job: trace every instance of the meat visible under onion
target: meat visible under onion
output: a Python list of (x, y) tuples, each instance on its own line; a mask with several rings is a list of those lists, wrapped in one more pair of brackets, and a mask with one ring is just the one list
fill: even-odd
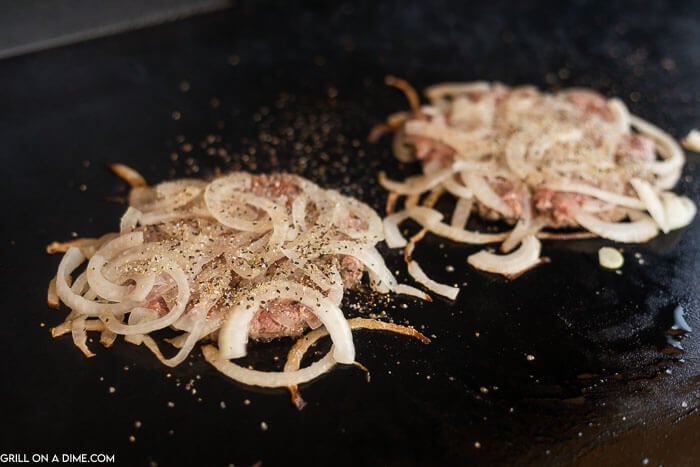
[[(323, 189), (308, 180), (289, 174), (254, 175), (238, 171), (210, 181), (187, 179), (166, 182), (150, 187), (135, 170), (116, 164), (112, 168), (132, 185), (128, 207), (120, 224), (120, 232), (93, 239), (81, 239), (47, 246), (47, 252), (66, 252), (49, 287), (48, 302), (54, 307), (62, 303), (72, 310), (64, 322), (51, 330), (54, 336), (70, 333), (76, 346), (87, 356), (95, 355), (88, 347), (87, 331), (100, 331), (100, 342), (109, 347), (120, 334), (128, 342), (147, 347), (164, 364), (172, 367), (182, 362), (201, 339), (218, 342), (204, 348), (205, 358), (221, 371), (242, 383), (269, 387), (286, 386), (307, 381), (329, 370), (336, 363), (353, 363), (355, 352), (350, 326), (339, 307), (345, 290), (359, 285), (367, 271), (369, 285), (381, 293), (395, 291), (421, 296), (415, 288), (398, 284), (374, 246), (384, 238), (382, 221), (369, 206), (332, 190)], [(285, 336), (296, 337), (323, 324), (331, 335), (334, 352), (306, 369), (277, 372), (261, 372), (238, 366), (229, 360), (245, 355), (248, 338), (267, 340)], [(172, 347), (164, 352), (155, 331), (170, 327), (181, 334), (163, 340)]]
[[(406, 246), (406, 241), (399, 232), (399, 224), (410, 217), (435, 234), (459, 242), (476, 244), (503, 241), (502, 251), (509, 251), (520, 244), (523, 260), (509, 261), (509, 257), (483, 252), (470, 256), (470, 265), (512, 277), (539, 263), (539, 244), (532, 235), (548, 238), (574, 238), (576, 233), (543, 232), (543, 228), (580, 228), (605, 238), (623, 242), (644, 242), (662, 232), (684, 227), (692, 221), (697, 209), (691, 200), (668, 191), (679, 179), (685, 156), (673, 138), (655, 126), (631, 114), (620, 100), (607, 98), (589, 89), (572, 89), (553, 94), (543, 93), (530, 86), (508, 87), (499, 83), (476, 82), (472, 83), (448, 83), (432, 86), (425, 91), (431, 103), (420, 107), (415, 102), (415, 92), (410, 90), (411, 110), (391, 125), (402, 149), (399, 159), (406, 162), (410, 154), (422, 164), (423, 173), (399, 182), (381, 175), (379, 181), (389, 192), (391, 212), (384, 222), (389, 247)], [(465, 206), (485, 220), (499, 220), (516, 225), (510, 234), (483, 234), (467, 230)], [(451, 225), (443, 224), (439, 212), (430, 212), (436, 192), (448, 192), (457, 199)], [(403, 211), (395, 209), (402, 195), (408, 196)], [(697, 133), (688, 135), (686, 145), (698, 139)], [(405, 91), (405, 80), (399, 88)]]

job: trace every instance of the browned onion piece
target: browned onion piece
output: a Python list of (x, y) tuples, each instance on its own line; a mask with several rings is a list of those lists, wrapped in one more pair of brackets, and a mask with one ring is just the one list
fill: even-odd
[[(373, 319), (361, 318), (353, 318), (348, 320), (348, 324), (351, 330), (360, 329), (366, 329), (392, 332), (413, 337), (426, 344), (430, 342), (430, 339), (412, 327), (399, 325)], [(299, 369), (304, 356), (315, 343), (322, 338), (328, 335), (328, 330), (321, 328), (310, 332), (298, 340), (290, 350), (284, 367), (284, 371), (295, 371)], [(291, 384), (287, 386), (290, 392), (292, 403), (300, 410), (306, 405), (298, 391), (298, 384)]]

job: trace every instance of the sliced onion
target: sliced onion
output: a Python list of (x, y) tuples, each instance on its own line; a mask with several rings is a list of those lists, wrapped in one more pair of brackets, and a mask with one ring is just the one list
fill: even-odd
[(433, 208), (445, 191), (441, 186), (439, 186), (432, 189), (424, 198), (421, 205), (426, 207)]
[[(135, 326), (152, 321), (158, 318), (158, 312), (149, 308), (141, 307), (135, 307), (130, 312), (128, 319), (128, 326)], [(141, 333), (132, 333), (124, 335), (124, 340), (129, 343), (136, 345), (141, 345), (144, 340), (145, 334)]]
[(105, 257), (99, 254), (95, 254), (89, 261), (87, 269), (87, 278), (91, 288), (103, 299), (114, 301), (121, 301), (130, 291), (131, 287), (122, 285), (115, 284), (109, 281), (103, 276), (101, 271), (107, 261)]
[(264, 198), (245, 193), (237, 195), (241, 200), (266, 212), (271, 220), (272, 226), (272, 235), (270, 236), (269, 243), (271, 248), (280, 248), (286, 240), (289, 227), (289, 220), (285, 207)]
[(61, 301), (65, 304), (72, 310), (77, 311), (80, 315), (97, 316), (104, 312), (116, 314), (124, 313), (131, 307), (131, 303), (102, 303), (89, 300), (74, 292), (69, 286), (68, 281), (71, 273), (85, 261), (85, 257), (77, 247), (70, 247), (59, 264), (56, 280), (56, 291)]
[(196, 344), (201, 338), (200, 331), (204, 324), (202, 319), (195, 324), (193, 331), (189, 333), (185, 333), (187, 336), (178, 351), (173, 357), (169, 358), (164, 357), (157, 344), (154, 339), (147, 335), (143, 337), (143, 343), (156, 357), (163, 364), (170, 367), (175, 367), (184, 361), (191, 352)]
[[(361, 329), (375, 330), (392, 332), (413, 337), (426, 344), (430, 343), (430, 339), (412, 327), (399, 325), (374, 319), (362, 318), (353, 318), (348, 320), (348, 324), (352, 330)], [(323, 337), (328, 336), (328, 331), (324, 328), (320, 328), (309, 332), (299, 339), (289, 351), (284, 368), (284, 372), (294, 371), (298, 370), (304, 357), (310, 348)]]
[(651, 216), (664, 233), (668, 233), (669, 229), (665, 211), (661, 201), (658, 195), (647, 181), (637, 178), (632, 178), (630, 183), (637, 193)]
[(414, 259), (408, 263), (408, 272), (415, 281), (429, 289), (430, 291), (448, 298), (451, 300), (455, 300), (460, 290), (460, 288), (440, 283), (428, 277), (419, 264)]
[(99, 320), (97, 321), (103, 328), (100, 334), (100, 338), (99, 342), (106, 348), (111, 347), (115, 342), (118, 335), (115, 333), (107, 329), (104, 329), (104, 325)]
[(651, 217), (641, 214), (639, 219), (633, 222), (607, 222), (580, 210), (575, 216), (575, 220), (583, 227), (601, 237), (625, 243), (639, 243), (647, 241), (654, 237), (658, 234), (658, 229), (656, 224)]
[(470, 255), (467, 260), (469, 264), (478, 269), (507, 276), (516, 276), (530, 269), (540, 263), (540, 258), (541, 244), (534, 235), (529, 235), (524, 237), (519, 248), (511, 253), (504, 255), (497, 255), (483, 250), (477, 253)]
[(329, 331), (336, 347), (333, 353), (335, 360), (341, 363), (353, 363), (355, 354), (351, 332), (340, 309), (316, 290), (291, 281), (283, 280), (275, 280), (261, 285), (241, 299), (239, 303), (228, 312), (219, 332), (219, 344), (221, 355), (225, 358), (239, 358), (246, 355), (246, 346), (250, 322), (260, 305), (276, 299), (286, 299), (295, 301), (304, 305), (321, 320)]
[(405, 125), (406, 132), (409, 136), (414, 135), (429, 138), (440, 142), (454, 149), (460, 158), (469, 159), (477, 158), (488, 154), (494, 151), (497, 147), (494, 143), (488, 140), (478, 139), (483, 135), (479, 134), (469, 134), (441, 124), (417, 120), (409, 120)]
[(57, 309), (60, 308), (60, 303), (58, 295), (56, 289), (56, 276), (50, 280), (48, 289), (47, 294), (47, 305), (51, 308)]
[(598, 256), (600, 265), (605, 268), (610, 269), (619, 269), (624, 263), (624, 258), (618, 250), (611, 247), (601, 247), (598, 251)]
[(472, 93), (483, 93), (488, 92), (491, 88), (491, 83), (484, 81), (477, 81), (473, 82), (462, 83), (456, 82), (449, 82), (433, 85), (425, 89), (425, 95), (432, 101), (443, 99), (447, 96), (451, 96), (468, 95)]
[[(382, 230), (382, 221), (375, 211), (366, 204), (352, 198), (347, 197), (334, 190), (326, 190), (324, 194), (326, 201), (342, 208), (344, 214), (338, 219), (334, 219), (334, 226), (338, 227), (340, 231), (354, 239), (363, 241), (376, 243), (384, 238)], [(359, 229), (341, 226), (345, 221), (351, 217), (362, 220), (367, 228)]]
[(143, 213), (139, 210), (131, 206), (129, 206), (124, 214), (121, 219), (120, 224), (120, 233), (125, 233), (133, 231), (137, 226), (140, 220)]
[[(80, 318), (80, 316), (71, 312), (68, 316), (64, 322), (52, 328), (51, 331), (52, 337), (56, 337), (64, 335), (71, 332), (72, 328), (73, 320)], [(104, 331), (104, 326), (99, 320), (93, 319), (86, 319), (83, 326), (86, 331)]]
[(686, 197), (677, 195), (670, 192), (662, 192), (660, 195), (669, 229), (673, 230), (684, 227), (690, 224), (695, 216), (697, 211), (697, 208), (693, 201)]
[(204, 218), (211, 217), (208, 210), (198, 205), (196, 205), (177, 211), (158, 211), (142, 213), (139, 218), (139, 225), (144, 226), (153, 225), (161, 223), (174, 222), (181, 219), (189, 219), (199, 217)]
[(186, 205), (202, 193), (202, 190), (205, 183), (199, 180), (187, 179), (182, 179), (162, 183), (152, 188), (138, 187), (131, 191), (129, 199), (130, 205), (143, 212), (164, 211), (173, 211)]
[(384, 222), (385, 241), (390, 248), (396, 248), (406, 246), (406, 240), (400, 232), (399, 225), (407, 219), (411, 218), (417, 221), (424, 227), (430, 228), (442, 219), (443, 215), (434, 209), (422, 206), (415, 206), (385, 217)]
[(87, 346), (87, 336), (85, 326), (86, 317), (84, 315), (73, 320), (71, 326), (71, 332), (73, 341), (76, 347), (80, 349), (86, 357), (90, 358), (96, 356)]
[(528, 148), (527, 140), (521, 135), (516, 135), (509, 140), (505, 147), (505, 161), (512, 172), (520, 179), (524, 179), (535, 169), (525, 161)]
[(500, 213), (506, 217), (514, 217), (513, 209), (496, 193), (483, 176), (472, 172), (467, 175), (466, 180), (467, 186), (472, 190), (476, 199), (484, 205)]
[(494, 96), (486, 94), (479, 99), (475, 101), (466, 96), (458, 96), (452, 101), (452, 105), (450, 111), (450, 124), (463, 130), (463, 132), (471, 137), (483, 138), (488, 136), (491, 130), (496, 109)]
[(547, 182), (544, 187), (554, 191), (574, 193), (578, 193), (596, 198), (609, 203), (633, 209), (645, 209), (644, 203), (639, 199), (600, 189), (586, 184), (569, 182)]
[(393, 155), (400, 161), (406, 163), (412, 162), (416, 159), (415, 152), (412, 146), (407, 142), (405, 129), (403, 125), (401, 125), (398, 130), (395, 131), (392, 143)]
[(495, 234), (476, 232), (454, 227), (439, 221), (443, 218), (441, 213), (431, 208), (420, 206), (415, 206), (404, 211), (387, 216), (384, 221), (387, 245), (392, 248), (406, 246), (406, 240), (400, 233), (398, 229), (399, 223), (408, 218), (411, 218), (417, 222), (424, 228), (426, 228), (437, 235), (460, 243), (479, 244), (483, 244), (496, 242), (504, 240), (508, 234)]
[(246, 385), (272, 388), (298, 385), (312, 380), (329, 371), (335, 366), (336, 362), (333, 356), (335, 352), (334, 348), (320, 360), (303, 369), (292, 371), (286, 371), (278, 372), (254, 370), (233, 363), (212, 345), (207, 345), (202, 348), (203, 357), (218, 370), (230, 378)]
[[(320, 339), (328, 335), (328, 333), (323, 327), (308, 333), (298, 340), (290, 350), (284, 368), (284, 373), (290, 373), (298, 371), (302, 360), (310, 348)], [(351, 329), (367, 329), (392, 332), (416, 338), (426, 344), (430, 342), (428, 338), (413, 328), (394, 324), (372, 319), (360, 318), (354, 318), (347, 321)], [(287, 385), (292, 398), (292, 402), (300, 411), (306, 404), (298, 392), (298, 384)]]
[(65, 242), (53, 242), (46, 247), (47, 254), (63, 253), (67, 252), (69, 248), (74, 247), (79, 248), (84, 256), (89, 259), (102, 244), (111, 239), (116, 237), (118, 234), (111, 233), (103, 236), (97, 239), (93, 238), (80, 238)]
[[(89, 289), (87, 282), (87, 274), (85, 271), (78, 275), (70, 286), (72, 292), (79, 295), (83, 296), (89, 300), (93, 300), (97, 297), (95, 293)], [(87, 297), (89, 293), (90, 297)]]
[(370, 279), (371, 286), (379, 293), (387, 293), (395, 288), (397, 284), (396, 280), (385, 264), (383, 258), (374, 247), (365, 246), (349, 241), (336, 241), (328, 244), (327, 249), (334, 254), (339, 255), (346, 255), (354, 257), (364, 264), (367, 269)]
[(264, 219), (260, 220), (256, 218), (251, 219), (251, 212), (246, 206), (246, 202), (257, 201), (264, 204), (264, 199), (245, 192), (251, 185), (251, 175), (243, 172), (216, 179), (206, 187), (204, 194), (205, 205), (213, 217), (222, 224), (240, 231), (257, 232), (266, 232), (272, 228), (272, 219)]
[(470, 216), (473, 205), (473, 200), (470, 198), (458, 198), (454, 208), (451, 220), (451, 227), (464, 230), (466, 226)]
[(616, 98), (613, 98), (608, 101), (608, 107), (615, 115), (615, 119), (618, 125), (618, 131), (621, 135), (629, 132), (630, 122), (630, 115), (626, 105), (620, 100)]
[(420, 104), (420, 99), (415, 89), (405, 80), (394, 76), (389, 75), (385, 77), (385, 84), (396, 88), (403, 92), (409, 103), (411, 110), (415, 112), (419, 110)]
[(696, 152), (700, 153), (700, 131), (697, 129), (692, 129), (682, 141), (683, 146), (687, 149)]
[(461, 229), (452, 227), (442, 222), (438, 222), (429, 226), (426, 226), (429, 230), (437, 235), (460, 243), (475, 244), (487, 244), (502, 241), (507, 237), (507, 233), (484, 233)]
[(427, 294), (421, 290), (415, 287), (405, 284), (398, 284), (394, 292), (398, 294), (406, 295), (416, 297), (431, 302), (432, 298)]
[(343, 292), (343, 284), (341, 276), (337, 269), (331, 266), (327, 271), (322, 270), (318, 265), (311, 260), (316, 258), (308, 258), (303, 256), (292, 250), (284, 250), (285, 255), (295, 263), (297, 269), (303, 270), (306, 275), (310, 279), (318, 286), (327, 293), (327, 297), (338, 306), (342, 300)]
[(634, 115), (630, 115), (630, 122), (638, 131), (656, 142), (660, 151), (666, 160), (659, 162), (653, 162), (649, 164), (651, 168), (656, 174), (663, 175), (673, 172), (682, 167), (685, 161), (685, 157), (680, 147), (671, 136), (654, 125)]
[[(449, 177), (442, 182), (442, 186), (450, 193), (454, 196), (458, 198), (471, 199), (473, 196), (473, 192), (465, 185), (463, 183), (463, 180), (467, 173), (464, 169), (463, 171), (456, 173), (453, 177)], [(462, 183), (459, 183), (460, 180)]]
[(123, 164), (114, 163), (109, 166), (112, 171), (118, 176), (127, 182), (132, 188), (143, 187), (147, 186), (147, 183), (143, 177), (143, 176), (133, 169)]
[(533, 220), (529, 218), (524, 218), (519, 220), (515, 227), (500, 247), (501, 252), (507, 253), (520, 244), (525, 237), (529, 235), (534, 235), (545, 226), (540, 220)]
[(666, 174), (657, 176), (655, 183), (655, 188), (662, 190), (669, 190), (673, 188), (676, 184), (679, 179), (682, 172), (682, 167), (677, 168), (677, 169), (670, 171)]
[(294, 227), (298, 232), (302, 232), (307, 230), (306, 219), (306, 212), (308, 201), (308, 197), (302, 194), (302, 195), (296, 197), (292, 204), (292, 222)]
[[(112, 301), (122, 301), (131, 291), (133, 287), (116, 284), (108, 280), (102, 273), (102, 269), (106, 263), (119, 253), (127, 249), (143, 244), (143, 232), (138, 231), (122, 235), (104, 244), (90, 259), (86, 270), (87, 274), (87, 279), (90, 286), (100, 297)], [(151, 288), (141, 286), (139, 296), (136, 300), (143, 300)], [(153, 275), (148, 275), (143, 278), (142, 283), (145, 281), (149, 283), (152, 288), (153, 281)]]
[(461, 164), (457, 163), (447, 167), (443, 168), (429, 174), (410, 177), (403, 182), (398, 182), (388, 179), (385, 174), (381, 173), (379, 177), (379, 183), (386, 189), (392, 192), (404, 195), (417, 194), (423, 193), (435, 187), (461, 169)]
[(135, 334), (144, 334), (167, 327), (174, 323), (183, 313), (190, 297), (190, 288), (185, 273), (179, 266), (172, 262), (166, 262), (164, 265), (164, 272), (170, 276), (175, 282), (178, 291), (175, 303), (164, 316), (142, 323), (134, 325), (126, 325), (122, 323), (111, 313), (107, 311), (100, 313), (99, 317), (104, 323), (107, 328), (116, 333), (124, 335)]
[(451, 286), (437, 282), (427, 276), (420, 265), (416, 260), (410, 260), (408, 263), (408, 272), (415, 281), (424, 286), (433, 292), (448, 298), (451, 300), (455, 300), (460, 290), (458, 287)]

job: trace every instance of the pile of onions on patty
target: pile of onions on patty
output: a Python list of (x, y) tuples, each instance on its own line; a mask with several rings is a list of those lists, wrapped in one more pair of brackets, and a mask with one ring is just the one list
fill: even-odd
[[(408, 243), (399, 230), (400, 223), (410, 218), (432, 233), (457, 242), (483, 245), (501, 242), (501, 254), (485, 250), (470, 256), (468, 262), (476, 268), (513, 277), (540, 263), (540, 244), (537, 238), (581, 238), (577, 232), (621, 242), (644, 242), (663, 232), (687, 226), (695, 216), (696, 206), (690, 199), (670, 191), (679, 179), (685, 160), (682, 150), (670, 135), (629, 112), (620, 100), (606, 98), (592, 90), (570, 89), (551, 94), (541, 92), (531, 86), (509, 87), (499, 83), (482, 82), (438, 84), (425, 90), (430, 104), (421, 106), (417, 93), (406, 81), (389, 76), (386, 83), (405, 91), (412, 110), (395, 114), (373, 130), (370, 139), (375, 139), (388, 130), (394, 133), (393, 151), (401, 162), (421, 161), (422, 173), (397, 182), (380, 173), (379, 181), (389, 194), (385, 227), (389, 247), (407, 247)], [(489, 221), (501, 221), (514, 227), (501, 233), (469, 231), (466, 226), (472, 212)], [(443, 221), (443, 215), (432, 207), (446, 193), (456, 200), (450, 222)], [(398, 209), (400, 198), (404, 199), (402, 210)]]
[[(87, 331), (98, 331), (102, 345), (110, 346), (119, 335), (132, 344), (147, 346), (164, 365), (175, 366), (184, 361), (200, 341), (214, 342), (203, 347), (204, 358), (225, 374), (244, 384), (267, 387), (295, 387), (330, 370), (336, 363), (351, 364), (356, 360), (351, 326), (340, 308), (345, 289), (359, 286), (366, 271), (371, 288), (380, 293), (395, 292), (426, 296), (410, 286), (398, 284), (374, 246), (384, 239), (383, 224), (375, 211), (362, 202), (290, 174), (254, 175), (240, 171), (211, 180), (181, 179), (150, 186), (133, 169), (117, 164), (112, 169), (132, 184), (128, 208), (121, 219), (120, 230), (95, 239), (82, 239), (48, 245), (48, 253), (65, 252), (49, 288), (48, 303), (53, 306), (65, 305), (71, 310), (64, 322), (51, 330), (54, 337), (70, 333), (76, 346), (88, 356), (94, 356), (87, 344)], [(230, 361), (245, 356), (249, 338), (266, 340), (283, 336), (299, 337), (309, 328), (323, 327), (332, 340), (332, 349), (325, 357), (305, 368), (292, 367), (278, 372), (252, 370)], [(167, 328), (178, 333), (164, 340), (169, 349), (165, 351), (155, 332)], [(379, 322), (376, 328), (407, 332), (402, 326), (383, 328)], [(373, 327), (363, 320), (363, 328)]]

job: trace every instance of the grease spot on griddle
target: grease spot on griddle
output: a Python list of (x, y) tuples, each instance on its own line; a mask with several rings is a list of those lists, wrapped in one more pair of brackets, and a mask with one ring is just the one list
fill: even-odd
[[(692, 332), (692, 328), (688, 324), (684, 316), (685, 311), (682, 305), (678, 305), (672, 309), (670, 317), (665, 318), (666, 327), (665, 334), (665, 338), (666, 346), (663, 350), (664, 353), (674, 356), (680, 355), (684, 350), (681, 340), (685, 334)], [(670, 321), (670, 326), (667, 325)]]

